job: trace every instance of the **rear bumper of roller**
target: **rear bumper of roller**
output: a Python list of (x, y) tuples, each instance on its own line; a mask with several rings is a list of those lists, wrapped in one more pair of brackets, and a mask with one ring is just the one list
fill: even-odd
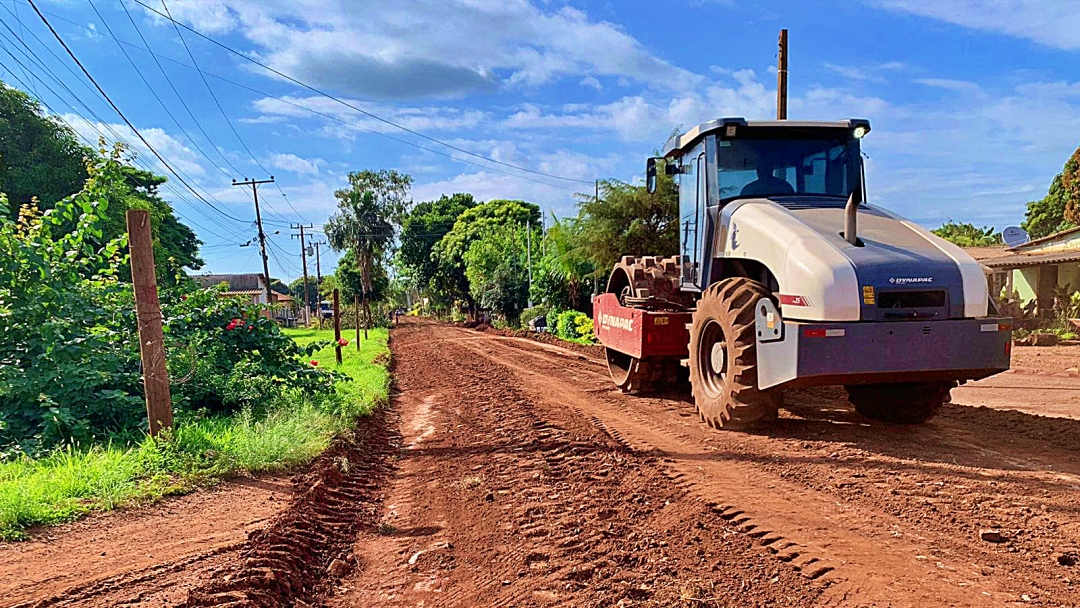
[(796, 386), (908, 382), (962, 381), (982, 378), (1007, 370), (1010, 364), (1012, 319), (993, 317), (923, 322), (911, 321), (834, 323), (783, 321), (776, 328), (777, 314), (772, 325), (781, 332), (759, 332), (757, 354), (759, 387)]

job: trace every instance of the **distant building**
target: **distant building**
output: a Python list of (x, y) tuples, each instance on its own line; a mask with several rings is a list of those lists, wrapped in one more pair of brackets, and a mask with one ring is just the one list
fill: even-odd
[(1015, 247), (968, 248), (967, 252), (989, 270), (990, 292), (996, 297), (1004, 290), (1017, 294), (1020, 301), (1025, 304), (1037, 299), (1039, 309), (1045, 311), (1052, 310), (1055, 289), (1068, 287), (1070, 292), (1080, 290), (1080, 227), (1059, 232)]
[(222, 297), (245, 297), (253, 304), (271, 304), (271, 310), (263, 313), (267, 318), (271, 318), (283, 325), (292, 326), (296, 324), (296, 317), (292, 309), (293, 298), (289, 294), (284, 294), (269, 289), (270, 301), (266, 299), (267, 290), (262, 275), (257, 273), (248, 273), (244, 274), (217, 274), (189, 275), (203, 288), (215, 287), (224, 283), (228, 286), (226, 291), (221, 294)]

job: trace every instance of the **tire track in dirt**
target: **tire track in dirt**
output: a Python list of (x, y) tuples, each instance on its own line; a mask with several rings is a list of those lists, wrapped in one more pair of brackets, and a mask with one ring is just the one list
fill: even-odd
[[(1057, 483), (1048, 488), (1046, 472), (1015, 471), (1012, 457), (981, 447), (973, 451), (969, 429), (925, 427), (913, 430), (869, 425), (849, 411), (838, 416), (843, 426), (814, 420), (801, 430), (802, 420), (785, 420), (762, 435), (703, 432), (680, 401), (627, 397), (600, 390), (590, 382), (559, 382), (573, 363), (551, 364), (549, 355), (529, 357), (529, 346), (501, 341), (493, 344), (466, 343), (477, 354), (492, 356), (519, 375), (525, 384), (540, 385), (553, 397), (595, 417), (639, 449), (655, 449), (674, 457), (666, 464), (703, 497), (725, 497), (719, 511), (748, 534), (789, 539), (769, 543), (799, 542), (777, 553), (785, 559), (798, 552), (795, 563), (810, 572), (839, 567), (830, 597), (890, 601), (906, 596), (912, 604), (950, 601), (960, 605), (992, 605), (1035, 598), (1057, 605), (1076, 605), (1069, 571), (1062, 566), (1076, 551), (1075, 497), (1072, 473), (1055, 473)], [(1007, 546), (994, 546), (977, 539), (980, 525), (1005, 527), (1011, 539)], [(992, 433), (1002, 426), (992, 412), (982, 424)], [(833, 433), (854, 435), (865, 448), (854, 447)], [(921, 462), (919, 452), (934, 451), (942, 462)], [(827, 394), (824, 410), (839, 409)], [(1057, 419), (1029, 424), (1068, 425)], [(951, 412), (968, 409), (953, 407), (942, 417), (949, 422)], [(1029, 450), (1041, 456), (1046, 443)], [(1027, 519), (1009, 516), (1027, 509)], [(964, 486), (966, 478), (982, 482)]]
[[(802, 578), (788, 565), (770, 559), (765, 549), (711, 514), (706, 502), (691, 496), (670, 478), (655, 456), (636, 452), (573, 409), (557, 407), (522, 384), (514, 371), (486, 356), (474, 356), (468, 340), (442, 340), (446, 326), (414, 323), (395, 330), (396, 382), (402, 393), (395, 401), (401, 409), (406, 431), (400, 471), (389, 490), (387, 524), (402, 535), (359, 535), (355, 549), (365, 567), (344, 582), (328, 603), (333, 606), (675, 605), (684, 600), (689, 606), (717, 598), (740, 597), (740, 605), (809, 605), (825, 585)], [(437, 385), (435, 430), (413, 446), (413, 439), (428, 431), (408, 423)], [(429, 531), (425, 538), (412, 535), (415, 530)]]
[(361, 528), (374, 525), (381, 495), (381, 485), (392, 472), (390, 457), (400, 445), (395, 429), (396, 416), (385, 408), (364, 419), (352, 436), (342, 438), (316, 459), (306, 474), (293, 479), (297, 489), (289, 508), (268, 527), (252, 534), (241, 551), (242, 563), (209, 577), (201, 588), (192, 590), (184, 606), (188, 608), (215, 606), (265, 608), (287, 605), (302, 605), (328, 593), (337, 579), (351, 571), (356, 562), (349, 549), (352, 540)]

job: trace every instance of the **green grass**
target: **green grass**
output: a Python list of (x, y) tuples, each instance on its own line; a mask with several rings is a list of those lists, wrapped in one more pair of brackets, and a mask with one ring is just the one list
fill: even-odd
[[(308, 462), (328, 447), (335, 436), (348, 430), (357, 416), (365, 415), (388, 399), (389, 386), (387, 329), (372, 330), (358, 353), (353, 342), (342, 348), (343, 364), (336, 364), (332, 346), (318, 352), (314, 358), (322, 366), (348, 375), (332, 396), (313, 398), (294, 396), (271, 407), (265, 417), (257, 418), (247, 411), (233, 416), (178, 421), (173, 435), (162, 442), (147, 439), (135, 447), (96, 446), (88, 449), (71, 448), (37, 460), (26, 458), (0, 463), (0, 539), (24, 538), (27, 526), (48, 525), (69, 521), (87, 512), (152, 501), (165, 495), (185, 492), (228, 476), (286, 471)], [(301, 344), (334, 338), (332, 330), (285, 330)]]

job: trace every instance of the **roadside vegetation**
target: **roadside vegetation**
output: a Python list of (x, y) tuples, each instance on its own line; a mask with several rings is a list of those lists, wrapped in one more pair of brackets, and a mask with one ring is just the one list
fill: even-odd
[(199, 416), (191, 413), (178, 417), (174, 433), (155, 440), (147, 437), (133, 444), (107, 443), (88, 446), (69, 444), (38, 459), (23, 455), (0, 463), (0, 539), (22, 538), (28, 526), (53, 524), (71, 520), (88, 512), (153, 501), (165, 495), (183, 493), (229, 476), (281, 472), (309, 462), (328, 447), (335, 436), (348, 432), (355, 419), (387, 401), (389, 388), (387, 330), (373, 330), (358, 353), (352, 343), (343, 348), (343, 365), (336, 366), (330, 330), (286, 330), (286, 334), (301, 344), (322, 345), (309, 360), (342, 376), (330, 393), (306, 396), (302, 391), (289, 390), (260, 408), (248, 406), (229, 414)]

